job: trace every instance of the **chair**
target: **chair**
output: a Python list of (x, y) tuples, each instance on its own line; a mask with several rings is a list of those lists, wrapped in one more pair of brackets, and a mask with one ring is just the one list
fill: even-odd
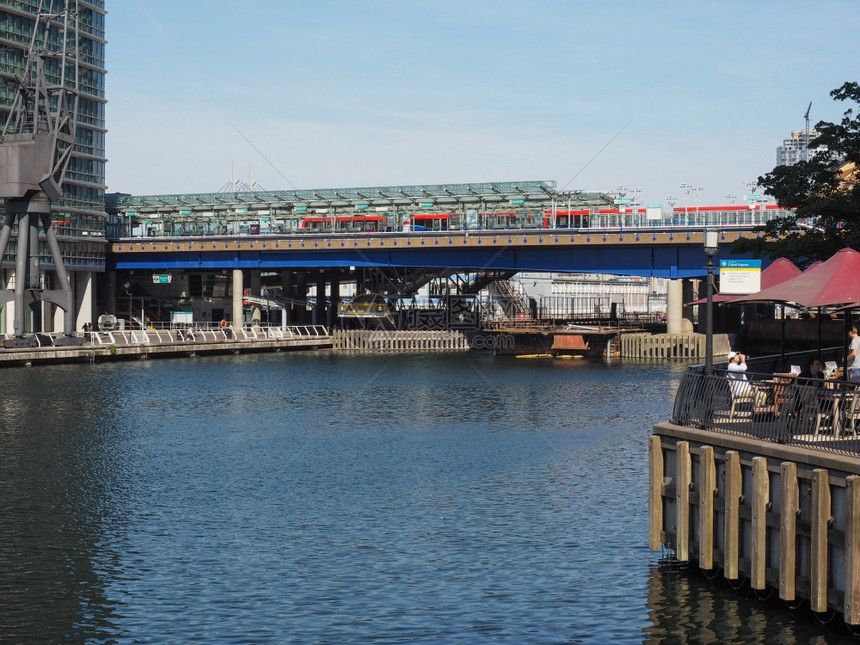
[(744, 415), (744, 417), (752, 417), (757, 400), (757, 389), (750, 381), (737, 379), (727, 376), (731, 400), (729, 415), (729, 419), (733, 420), (741, 414), (740, 405), (749, 404), (749, 410)]
[(848, 432), (857, 437), (857, 423), (860, 418), (860, 392), (854, 391), (848, 391), (843, 395), (842, 406), (842, 410), (836, 430), (835, 434), (838, 439), (844, 431), (847, 435)]
[(789, 389), (789, 399), (785, 407), (790, 417), (789, 425), (792, 429), (791, 435), (810, 435), (817, 436), (822, 427), (822, 422), (831, 416), (831, 412), (826, 411), (822, 406), (817, 387), (794, 384)]

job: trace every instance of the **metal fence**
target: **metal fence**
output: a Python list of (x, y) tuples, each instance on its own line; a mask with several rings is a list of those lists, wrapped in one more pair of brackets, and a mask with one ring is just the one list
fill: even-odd
[(724, 434), (730, 434), (855, 456), (860, 454), (860, 389), (860, 385), (840, 380), (801, 379), (789, 374), (747, 374), (747, 380), (735, 380), (724, 370), (718, 370), (712, 375), (705, 375), (692, 370), (684, 375), (675, 399), (671, 423)]

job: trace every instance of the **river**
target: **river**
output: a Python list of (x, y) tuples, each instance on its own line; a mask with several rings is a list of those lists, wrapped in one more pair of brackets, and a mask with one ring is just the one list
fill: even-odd
[(364, 356), (315, 352), (7, 369), (0, 372), (0, 643), (205, 643), (494, 642), (512, 643), (841, 642), (848, 635), (718, 582), (661, 565), (661, 554), (647, 550), (647, 438), (654, 423), (668, 418), (683, 366), (659, 363), (610, 364), (581, 360), (523, 360), (480, 353)]

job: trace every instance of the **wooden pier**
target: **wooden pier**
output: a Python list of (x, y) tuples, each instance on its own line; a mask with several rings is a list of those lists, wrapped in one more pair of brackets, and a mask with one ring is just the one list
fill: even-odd
[(649, 547), (655, 551), (667, 546), (679, 561), (692, 563), (707, 572), (719, 572), (736, 586), (746, 582), (755, 591), (773, 590), (790, 606), (805, 601), (815, 613), (839, 612), (847, 625), (860, 625), (860, 459), (855, 455), (846, 455), (664, 423), (656, 426), (650, 440)]
[(333, 330), (333, 349), (337, 351), (368, 352), (427, 352), (450, 351), (466, 351), (470, 349), (470, 343), (465, 333), (453, 330)]
[[(626, 333), (619, 336), (620, 348), (620, 357), (625, 358), (686, 359), (705, 359), (706, 338), (704, 334), (690, 333), (663, 333), (659, 334), (639, 333)], [(732, 349), (727, 334), (714, 334), (713, 341), (713, 351), (715, 356), (724, 356)]]

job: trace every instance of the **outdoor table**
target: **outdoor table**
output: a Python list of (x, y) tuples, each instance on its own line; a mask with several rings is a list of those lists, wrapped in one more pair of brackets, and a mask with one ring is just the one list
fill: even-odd
[(788, 402), (790, 398), (789, 395), (789, 387), (797, 379), (797, 374), (791, 372), (787, 373), (774, 373), (772, 381), (773, 385), (773, 401), (775, 414), (779, 414), (779, 406)]

